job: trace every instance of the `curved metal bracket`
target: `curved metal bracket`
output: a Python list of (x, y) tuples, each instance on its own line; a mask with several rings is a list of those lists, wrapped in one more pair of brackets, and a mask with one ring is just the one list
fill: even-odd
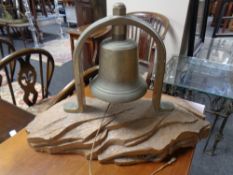
[[(160, 105), (162, 90), (163, 81), (164, 77), (166, 61), (166, 50), (161, 38), (152, 27), (144, 21), (140, 19), (130, 16), (112, 16), (103, 18), (92, 24), (82, 33), (77, 42), (77, 45), (74, 51), (73, 58), (73, 67), (74, 71), (75, 83), (77, 93), (77, 97), (78, 107), (73, 105), (64, 107), (67, 112), (83, 112), (85, 104), (84, 84), (83, 75), (83, 60), (80, 59), (81, 50), (86, 40), (95, 30), (99, 30), (101, 28), (106, 27), (109, 25), (130, 25), (138, 27), (142, 29), (146, 32), (152, 36), (155, 41), (157, 48), (157, 58), (158, 60), (156, 66), (156, 78), (154, 82), (154, 88), (152, 100), (153, 106), (156, 111), (162, 109), (161, 105)], [(170, 108), (168, 104), (164, 106)]]

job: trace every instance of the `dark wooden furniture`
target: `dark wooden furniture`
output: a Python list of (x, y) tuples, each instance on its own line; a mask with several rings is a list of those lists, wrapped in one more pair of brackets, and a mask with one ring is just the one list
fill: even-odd
[[(0, 60), (11, 53), (15, 51), (15, 48), (10, 41), (1, 37), (0, 38)], [(15, 62), (14, 61), (10, 63), (7, 69), (7, 65), (2, 71), (4, 71), (6, 75), (6, 79), (8, 79), (8, 81), (12, 81), (13, 79), (15, 68)], [(3, 78), (1, 74), (0, 77), (0, 87), (3, 82)], [(8, 69), (10, 72), (10, 76), (8, 73), (7, 75)]]
[[(42, 100), (48, 97), (48, 91), (54, 70), (54, 62), (53, 58), (50, 53), (43, 49), (36, 48), (38, 49), (23, 49), (15, 52), (3, 58), (0, 62), (0, 70), (5, 69), (7, 76), (9, 76), (8, 74), (8, 70), (4, 68), (13, 62), (14, 62), (18, 63), (20, 67), (19, 71), (17, 75), (17, 81), (24, 93), (23, 96), (23, 100), (28, 106), (32, 106), (33, 105), (37, 102), (38, 98), (38, 91), (35, 87), (38, 77), (39, 77)], [(37, 75), (36, 70), (30, 62), (31, 56), (35, 56), (39, 57), (39, 69), (38, 67), (39, 72)], [(8, 80), (8, 84), (12, 99), (13, 104), (17, 105), (13, 87), (12, 85), (12, 81)], [(43, 61), (44, 61), (46, 65), (45, 69), (42, 62)], [(43, 70), (46, 69), (46, 71)]]
[[(156, 50), (156, 46), (154, 41), (150, 35), (149, 35), (144, 31), (139, 28), (132, 26), (126, 26), (128, 27), (127, 32), (127, 37), (131, 39), (132, 39), (138, 43), (139, 61), (139, 63), (141, 63), (150, 69), (145, 70), (148, 72), (147, 77), (147, 81), (148, 85), (153, 83), (155, 77), (154, 73), (154, 69), (155, 65), (154, 58)], [(127, 14), (127, 15), (136, 17), (141, 19), (150, 24), (157, 32), (161, 38), (163, 40), (164, 40), (166, 35), (169, 28), (169, 19), (165, 16), (161, 14), (154, 12), (143, 12), (137, 11), (139, 12), (132, 12)]]
[[(71, 53), (73, 53), (74, 47), (74, 39), (77, 39), (85, 28), (86, 28), (86, 26), (92, 23), (97, 20), (106, 16), (106, 0), (77, 0), (75, 1), (74, 1), (77, 19), (77, 23), (78, 29), (70, 30), (67, 32), (70, 34), (71, 46)], [(84, 47), (84, 69), (89, 68), (98, 60), (98, 47), (99, 43), (105, 35), (107, 31), (103, 29), (96, 33), (96, 35), (94, 34), (86, 41), (86, 45)]]
[[(43, 34), (41, 30), (40, 31), (40, 26), (43, 21), (48, 21), (50, 20), (55, 21), (58, 17), (58, 15), (56, 13), (55, 4), (54, 0), (28, 0), (28, 1), (30, 8), (31, 15), (33, 16), (33, 21), (37, 36), (37, 37), (40, 42), (43, 42)], [(22, 0), (20, 0), (21, 2), (22, 5)]]
[[(56, 10), (57, 5), (55, 1), (53, 0), (28, 0), (26, 4), (23, 0), (17, 0), (17, 4), (16, 2), (11, 0), (7, 0), (7, 7), (9, 7), (7, 10), (12, 19), (4, 19), (0, 18), (0, 27), (2, 31), (3, 32), (4, 32), (3, 28), (5, 28), (3, 26), (7, 27), (7, 31), (12, 33), (12, 31), (17, 31), (13, 33), (18, 33), (23, 39), (25, 47), (26, 47), (25, 41), (27, 37), (26, 36), (29, 32), (27, 31), (31, 30), (32, 34), (36, 34), (38, 39), (42, 42), (43, 36), (43, 34), (39, 27), (42, 25), (46, 25), (50, 23), (60, 23), (58, 19), (59, 15)], [(39, 43), (35, 43), (36, 47)], [(33, 36), (34, 40), (35, 36)]]
[[(111, 27), (107, 27), (100, 30), (94, 32), (86, 41), (86, 45), (84, 48), (84, 69), (89, 68), (98, 63), (98, 51), (100, 42), (110, 33), (111, 29)], [(77, 40), (82, 33), (89, 25), (83, 25), (85, 26), (81, 26), (76, 29), (68, 29), (67, 33), (68, 32), (70, 36), (71, 52), (73, 55), (74, 49), (74, 41)]]
[(71, 4), (71, 5), (75, 2), (72, 0), (59, 0), (57, 1), (65, 4)]
[[(153, 57), (152, 51), (156, 47), (154, 42), (152, 38), (145, 32), (139, 28), (128, 26), (128, 38), (135, 40), (137, 43), (138, 41), (139, 51), (139, 59), (141, 59), (149, 62)], [(145, 21), (151, 25), (158, 33), (162, 40), (164, 40), (165, 37), (169, 27), (169, 19), (165, 16), (161, 14), (153, 12), (130, 12), (132, 13), (128, 13), (127, 15), (136, 17), (141, 19)]]
[[(65, 155), (51, 155), (40, 153), (35, 151), (28, 145), (27, 140), (27, 136), (25, 130), (21, 130), (15, 137), (9, 139), (1, 144), (0, 145), (0, 153), (1, 157), (0, 166), (0, 171), (2, 175), (6, 175), (15, 174), (20, 175), (43, 174), (54, 174), (58, 175), (67, 174), (77, 174), (88, 175), (88, 161), (84, 158), (82, 156), (69, 154)], [(138, 174), (139, 171), (141, 175), (146, 175), (150, 174), (164, 164), (164, 162), (156, 163), (151, 163), (141, 164), (133, 166), (128, 166), (104, 165), (97, 162), (93, 162), (92, 165), (94, 174), (98, 174), (105, 175), (109, 174), (114, 175), (119, 175)], [(159, 174), (164, 175), (188, 175), (191, 163), (194, 149), (187, 149), (182, 151), (181, 150), (182, 154), (178, 153), (176, 162), (159, 172)], [(86, 94), (90, 96), (91, 94), (89, 88), (86, 88)], [(151, 92), (147, 92), (147, 97), (152, 96)], [(25, 113), (25, 118), (27, 115)]]
[(233, 18), (229, 23), (228, 29), (231, 31), (233, 31)]
[[(74, 47), (74, 39), (76, 39), (80, 36), (80, 32), (82, 32), (86, 27), (88, 25), (92, 23), (97, 20), (106, 16), (106, 0), (75, 0), (74, 3), (76, 12), (77, 22), (77, 26), (80, 27), (77, 31), (71, 29), (68, 33), (70, 34), (71, 48), (71, 53), (73, 53)], [(95, 36), (94, 34), (91, 38), (90, 36), (90, 41), (89, 38), (83, 48), (84, 52), (84, 69), (91, 67), (96, 60), (98, 60), (98, 47), (99, 43), (102, 39), (102, 38), (105, 34), (104, 32), (103, 34)]]
[[(213, 33), (212, 37), (231, 37), (233, 36), (232, 32), (224, 33), (225, 29), (228, 27), (230, 20), (233, 20), (233, 4), (232, 0), (220, 0), (222, 1), (218, 1), (218, 10), (214, 19), (213, 18), (213, 22), (215, 19), (215, 24)], [(221, 27), (222, 25), (222, 33), (219, 32), (219, 30)]]
[(75, 2), (75, 6), (77, 18), (78, 27), (92, 23), (97, 20), (106, 16), (106, 0), (77, 0), (73, 2)]
[(29, 23), (24, 21), (25, 22), (19, 23), (9, 23), (6, 25), (10, 28), (7, 30), (10, 30), (14, 32), (12, 33), (9, 32), (9, 39), (10, 39), (12, 43), (14, 43), (13, 39), (14, 35), (19, 36), (18, 38), (20, 38), (23, 42), (25, 48), (27, 47), (26, 42), (31, 36), (31, 33), (29, 29)]
[(7, 35), (9, 40), (10, 40), (12, 44), (14, 44), (13, 37), (16, 36), (22, 40), (25, 48), (26, 48), (26, 41), (28, 37), (29, 31), (28, 26), (29, 28), (29, 23), (24, 21), (18, 23), (14, 23), (14, 21), (8, 21), (0, 20), (0, 25), (2, 28), (5, 35), (5, 31)]
[(221, 10), (221, 4), (222, 4), (224, 0), (212, 0), (210, 3), (210, 10), (209, 8), (210, 12), (209, 11), (210, 15), (214, 16), (213, 17), (211, 24), (212, 27), (215, 27), (217, 24), (218, 16)]
[(20, 131), (23, 128), (34, 118), (34, 115), (27, 112), (5, 101), (0, 98), (0, 144), (5, 140), (10, 137), (9, 132), (12, 130)]
[[(54, 1), (55, 0), (29, 0), (29, 3), (32, 15), (35, 17), (37, 17), (37, 14), (38, 12), (42, 14), (42, 15), (47, 17), (49, 13), (54, 13), (55, 6)], [(22, 0), (20, 0), (21, 1), (20, 5), (21, 3), (22, 5)]]
[(20, 10), (24, 10), (21, 8), (19, 8), (19, 13), (18, 15), (17, 9), (14, 4), (13, 2), (9, 1), (10, 2), (6, 2), (0, 5), (0, 7), (2, 11), (2, 16), (0, 19), (0, 26), (3, 34), (5, 34), (5, 32), (8, 36), (8, 38), (13, 44), (13, 36), (16, 36), (14, 35), (21, 37), (25, 47), (26, 47), (26, 37), (29, 32), (28, 31), (29, 24), (25, 16), (24, 17), (24, 12)]
[(187, 23), (185, 25), (185, 30), (182, 43), (182, 49), (180, 53), (180, 55), (186, 55), (191, 56), (195, 55), (198, 51), (202, 43), (204, 43), (206, 31), (206, 27), (208, 18), (208, 9), (210, 1), (211, 0), (191, 0), (189, 4), (187, 15), (187, 20), (186, 18)]
[(9, 40), (4, 38), (0, 37), (0, 55), (1, 53), (0, 58), (0, 60), (4, 57), (15, 51), (15, 48)]
[(223, 18), (225, 18), (222, 31), (224, 32), (228, 27), (230, 30), (230, 22), (233, 21), (233, 16), (232, 18), (233, 12), (233, 2), (229, 2), (227, 5), (226, 10), (226, 16)]

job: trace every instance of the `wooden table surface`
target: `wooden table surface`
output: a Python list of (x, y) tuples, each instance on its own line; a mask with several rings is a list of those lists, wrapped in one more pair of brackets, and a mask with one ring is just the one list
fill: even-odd
[[(36, 152), (28, 145), (27, 140), (27, 135), (25, 130), (23, 129), (15, 136), (7, 140), (0, 145), (0, 174), (3, 175), (69, 175), (88, 175), (88, 161), (83, 157), (79, 155), (51, 155), (44, 153)], [(165, 163), (164, 162), (158, 163), (146, 163), (137, 165), (129, 166), (119, 166), (111, 164), (101, 164), (93, 160), (93, 175), (127, 175), (132, 174), (149, 175), (155, 170)], [(184, 149), (176, 154), (177, 159), (176, 162), (159, 172), (158, 175), (187, 175), (189, 172), (189, 170), (192, 160), (194, 149)], [(90, 95), (89, 89), (86, 89), (86, 94)], [(25, 118), (31, 114), (25, 113)], [(151, 93), (147, 93), (147, 97), (151, 95)], [(0, 104), (0, 110), (2, 107)]]
[(18, 131), (25, 127), (29, 122), (33, 120), (34, 117), (35, 116), (5, 101), (0, 99), (0, 142), (10, 137), (9, 132), (9, 131), (14, 130)]

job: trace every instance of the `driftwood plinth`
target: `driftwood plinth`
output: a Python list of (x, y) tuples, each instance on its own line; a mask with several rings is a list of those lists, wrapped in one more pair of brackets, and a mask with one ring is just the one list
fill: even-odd
[(91, 153), (91, 147), (95, 141), (95, 145), (92, 151), (92, 158), (98, 160), (102, 163), (114, 163), (120, 165), (126, 165), (151, 161), (160, 161), (172, 154), (178, 149), (186, 147), (194, 147), (198, 140), (207, 136), (210, 128), (209, 122), (205, 121), (202, 114), (195, 109), (191, 104), (186, 101), (176, 98), (164, 95), (162, 99), (173, 103), (175, 107), (173, 111), (163, 111), (155, 112), (153, 108), (150, 100), (142, 99), (129, 103), (112, 105), (94, 98), (87, 98), (87, 107), (84, 113), (68, 113), (63, 110), (64, 103), (72, 101), (76, 102), (75, 96), (69, 98), (57, 104), (45, 112), (40, 114), (27, 126), (28, 138), (29, 145), (37, 151), (55, 154), (74, 153), (83, 155), (88, 159)]

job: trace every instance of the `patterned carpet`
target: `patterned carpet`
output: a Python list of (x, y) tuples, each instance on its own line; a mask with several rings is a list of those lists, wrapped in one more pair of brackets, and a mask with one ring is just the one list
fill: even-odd
[[(54, 59), (56, 67), (57, 66), (62, 66), (63, 64), (68, 62), (71, 61), (72, 57), (71, 54), (71, 50), (69, 38), (65, 38), (63, 39), (57, 39), (50, 41), (44, 43), (41, 48), (42, 48), (50, 52), (52, 55)], [(31, 58), (38, 61), (38, 57), (35, 57), (35, 56)]]
[[(14, 93), (17, 106), (23, 109), (27, 109), (28, 107), (23, 100), (24, 91), (23, 91), (18, 83), (18, 81), (17, 83), (16, 81), (12, 83), (12, 85)], [(0, 87), (0, 94), (1, 98), (10, 103), (13, 103), (12, 100), (9, 88), (7, 84), (5, 84)], [(36, 91), (37, 89), (38, 95), (37, 101), (40, 101), (42, 98), (41, 85), (38, 83), (36, 83), (35, 87)]]
[(7, 84), (7, 81), (5, 73), (3, 70), (0, 70), (0, 86), (3, 85)]
[[(72, 58), (71, 55), (71, 51), (69, 38), (65, 38), (63, 39), (57, 39), (49, 41), (44, 43), (41, 48), (42, 48), (48, 51), (52, 54), (53, 57), (55, 62), (55, 65), (60, 67), (61, 66), (65, 63), (69, 62)], [(0, 72), (0, 97), (5, 100), (11, 103), (12, 103), (12, 101), (8, 85), (7, 86), (7, 81), (5, 73), (2, 69)], [(16, 102), (18, 106), (24, 109), (26, 109), (29, 107), (24, 103), (23, 99), (23, 95), (24, 93), (23, 91), (20, 87), (18, 83), (19, 82), (13, 82), (12, 84), (14, 92), (16, 98)], [(37, 100), (39, 101), (42, 99), (41, 94), (41, 88), (39, 83), (37, 83), (35, 88), (36, 88), (39, 93), (38, 95), (39, 95)], [(34, 55), (30, 58), (37, 61), (38, 61), (39, 57), (38, 57)]]

